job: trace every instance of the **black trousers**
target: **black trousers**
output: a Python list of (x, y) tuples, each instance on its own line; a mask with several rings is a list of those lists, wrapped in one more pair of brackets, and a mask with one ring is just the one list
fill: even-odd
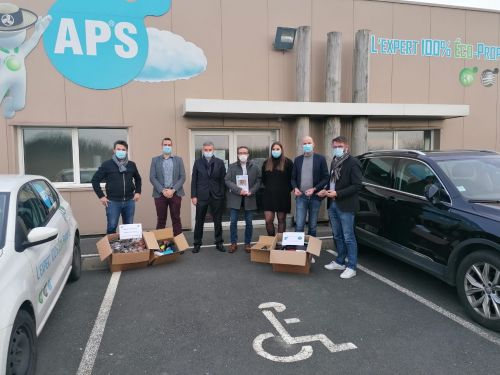
[(209, 208), (213, 218), (214, 226), (214, 238), (216, 244), (223, 242), (222, 235), (222, 216), (224, 205), (224, 199), (217, 199), (211, 198), (207, 201), (198, 201), (196, 208), (196, 213), (194, 235), (194, 246), (201, 246), (202, 242), (204, 225), (207, 212)]

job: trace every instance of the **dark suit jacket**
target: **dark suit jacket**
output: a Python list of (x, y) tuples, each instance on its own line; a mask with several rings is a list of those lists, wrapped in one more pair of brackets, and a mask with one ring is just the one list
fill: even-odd
[[(340, 210), (346, 212), (356, 212), (359, 208), (359, 200), (358, 193), (362, 186), (362, 177), (361, 166), (359, 160), (352, 156), (349, 156), (343, 163), (341, 168), (339, 180), (335, 183), (335, 190), (337, 193), (335, 200)], [(325, 189), (330, 190), (330, 180), (325, 187)], [(328, 198), (327, 206), (329, 207), (332, 199)], [(332, 173), (332, 170), (330, 166), (330, 177)]]
[[(224, 161), (213, 156), (209, 164), (204, 157), (195, 160), (193, 167), (191, 182), (191, 198), (197, 197), (199, 201), (207, 201), (211, 198), (216, 199), (223, 199), (225, 194), (225, 177), (226, 171)], [(210, 168), (210, 175), (208, 172), (208, 168)]]
[[(315, 189), (316, 189), (315, 193), (319, 192), (328, 183), (329, 179), (328, 169), (325, 157), (319, 154), (313, 153), (313, 184)], [(294, 163), (292, 173), (292, 181), (291, 179), (292, 188), (300, 188), (301, 182), (301, 175), (304, 156), (300, 155), (301, 156), (296, 157)], [(312, 197), (319, 200), (323, 199), (314, 194)]]

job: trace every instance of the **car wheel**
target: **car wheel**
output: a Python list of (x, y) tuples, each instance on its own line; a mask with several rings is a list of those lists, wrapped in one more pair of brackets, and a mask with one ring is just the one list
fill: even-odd
[(7, 375), (22, 374), (35, 374), (37, 351), (37, 338), (36, 334), (35, 323), (31, 315), (27, 312), (23, 310), (20, 310), (17, 315), (14, 323), (9, 342), (6, 373)]
[(81, 275), (82, 263), (81, 256), (81, 252), (80, 245), (78, 237), (75, 237), (74, 245), (73, 248), (72, 269), (69, 276), (69, 281), (75, 281), (79, 279)]
[(486, 327), (496, 331), (500, 331), (500, 253), (496, 253), (492, 251), (477, 251), (467, 256), (461, 263), (458, 269), (457, 276), (457, 289), (459, 297), (467, 313), (473, 320)]

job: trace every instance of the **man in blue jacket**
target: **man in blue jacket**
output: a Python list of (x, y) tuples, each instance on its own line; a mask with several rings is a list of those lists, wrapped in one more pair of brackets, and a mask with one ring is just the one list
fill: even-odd
[[(114, 143), (114, 153), (111, 159), (103, 162), (94, 175), (91, 182), (94, 190), (96, 194), (105, 208), (107, 220), (107, 234), (115, 233), (121, 214), (123, 224), (132, 224), (135, 211), (135, 203), (140, 199), (141, 189), (141, 177), (135, 163), (129, 160), (127, 156), (128, 146), (127, 141), (119, 140)], [(100, 186), (101, 182), (105, 183), (106, 194), (104, 194)]]
[(214, 144), (209, 141), (203, 143), (202, 152), (202, 157), (196, 160), (193, 166), (191, 184), (191, 196), (192, 204), (196, 206), (196, 213), (193, 248), (192, 253), (199, 253), (202, 242), (204, 224), (208, 208), (210, 208), (214, 224), (214, 233), (216, 249), (225, 253), (222, 236), (222, 215), (224, 207), (225, 185), (225, 177), (226, 171), (224, 161), (214, 156)]
[(153, 158), (151, 162), (150, 173), (150, 181), (153, 186), (153, 196), (157, 213), (157, 224), (156, 229), (160, 229), (165, 228), (167, 219), (168, 210), (170, 209), (174, 237), (182, 233), (182, 227), (180, 214), (182, 198), (185, 194), (183, 189), (183, 185), (185, 181), (185, 170), (182, 158), (173, 154), (173, 143), (170, 137), (162, 139), (162, 154)]
[(303, 137), (303, 154), (295, 158), (292, 174), (292, 185), (296, 201), (296, 212), (295, 216), (296, 226), (296, 232), (304, 232), (305, 222), (308, 213), (308, 235), (316, 236), (317, 223), (319, 211), (323, 197), (318, 196), (317, 192), (321, 191), (328, 182), (328, 169), (325, 157), (319, 154), (314, 153), (314, 140), (309, 136)]

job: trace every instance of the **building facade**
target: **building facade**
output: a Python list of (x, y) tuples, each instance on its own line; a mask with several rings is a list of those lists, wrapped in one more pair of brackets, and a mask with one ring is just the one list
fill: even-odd
[[(126, 138), (130, 145), (130, 159), (137, 163), (143, 180), (143, 195), (137, 206), (135, 220), (150, 229), (157, 222), (149, 176), (151, 158), (160, 154), (162, 137), (171, 137), (174, 142), (174, 153), (183, 158), (188, 177), (185, 186), (187, 195), (182, 202), (183, 228), (191, 228), (194, 215), (190, 200), (190, 170), (204, 140), (213, 140), (217, 155), (229, 163), (236, 161), (236, 146), (248, 145), (252, 156), (260, 162), (267, 158), (271, 141), (281, 140), (288, 158), (296, 157), (296, 122), (294, 117), (207, 115), (191, 115), (185, 111), (186, 99), (205, 99), (292, 102), (296, 100), (296, 49), (286, 52), (273, 50), (276, 27), (310, 26), (312, 36), (310, 102), (325, 102), (327, 32), (342, 32), (341, 83), (341, 102), (350, 103), (352, 98), (354, 36), (359, 29), (371, 30), (368, 103), (468, 105), (469, 115), (442, 117), (374, 117), (369, 120), (368, 148), (460, 149), (465, 148), (500, 150), (500, 99), (497, 78), (500, 51), (500, 14), (495, 12), (405, 3), (398, 1), (357, 0), (173, 0), (169, 11), (159, 16), (145, 16), (145, 25), (157, 31), (168, 31), (182, 38), (184, 45), (194, 44), (206, 59), (206, 65), (194, 74), (161, 79), (130, 80), (114, 88), (94, 87), (107, 78), (99, 75), (110, 66), (96, 64), (86, 75), (96, 77), (93, 87), (87, 87), (62, 69), (51, 54), (50, 38), (62, 38), (61, 54), (79, 51), (70, 24), (62, 35), (53, 30), (55, 19), (38, 45), (26, 58), (26, 106), (10, 119), (0, 118), (0, 173), (28, 173), (45, 175), (53, 181), (72, 206), (83, 234), (96, 234), (105, 232), (105, 211), (88, 183), (100, 163), (110, 157), (113, 141)], [(94, 34), (75, 28), (83, 53), (90, 59), (98, 55), (107, 29), (102, 23), (84, 23)], [(49, 14), (56, 0), (19, 0), (14, 4), (42, 16)], [(324, 147), (324, 117), (311, 117), (310, 132), (317, 144), (317, 152), (331, 155)], [(184, 61), (177, 50), (165, 42), (164, 61)], [(342, 117), (342, 133), (350, 137), (352, 117)], [(89, 20), (96, 13), (89, 1)], [(111, 32), (116, 31), (119, 25), (109, 22)], [(127, 54), (133, 44), (128, 44), (120, 53)], [(135, 34), (129, 30), (121, 40)], [(28, 28), (28, 38), (34, 32)]]

